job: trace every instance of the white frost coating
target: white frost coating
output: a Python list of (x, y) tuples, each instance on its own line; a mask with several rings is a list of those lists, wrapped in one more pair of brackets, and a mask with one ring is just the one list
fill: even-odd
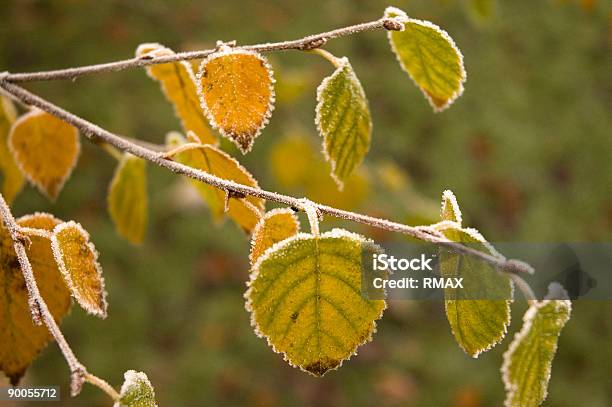
[[(142, 372), (138, 372), (134, 370), (130, 370), (124, 373), (124, 382), (121, 388), (120, 393), (120, 397), (126, 396), (134, 387), (138, 388), (143, 384), (150, 389), (152, 396), (155, 397), (155, 392), (153, 387), (146, 374)], [(121, 407), (123, 406), (120, 401), (116, 401), (113, 407)], [(153, 404), (157, 407), (157, 403)]]
[(311, 234), (315, 236), (319, 236), (319, 214), (317, 208), (313, 202), (306, 198), (301, 198), (301, 207), (307, 215), (311, 230)]
[[(247, 290), (244, 294), (245, 301), (245, 309), (251, 314), (250, 323), (253, 328), (256, 335), (261, 338), (265, 337), (268, 344), (275, 353), (281, 353), (285, 361), (290, 365), (312, 375), (312, 372), (307, 371), (298, 365), (294, 365), (289, 359), (287, 354), (277, 349), (270, 339), (260, 330), (255, 318), (255, 314), (250, 297), (251, 297), (252, 284), (258, 278), (261, 264), (277, 251), (281, 250), (294, 241), (303, 241), (318, 238), (322, 239), (327, 238), (346, 238), (359, 241), (365, 248), (380, 253), (383, 251), (381, 247), (375, 244), (373, 240), (364, 237), (358, 234), (344, 230), (344, 229), (335, 228), (330, 231), (324, 233), (317, 237), (306, 233), (299, 233), (289, 238), (275, 244), (266, 250), (259, 258), (252, 268), (249, 281), (247, 283)], [(343, 360), (335, 367), (329, 370), (337, 370), (343, 365), (344, 361), (350, 360), (352, 356), (357, 355), (357, 349), (364, 344), (370, 342), (377, 331), (376, 321), (381, 318), (384, 312), (387, 308), (387, 302), (384, 300), (384, 306), (379, 314), (372, 322), (370, 335), (357, 345), (353, 353)]]
[(447, 189), (443, 192), (442, 196), (441, 211), (442, 216), (446, 206), (449, 205), (451, 206), (452, 210), (455, 215), (457, 219), (453, 221), (456, 221), (460, 226), (462, 222), (462, 214), (457, 201), (456, 197), (452, 191)]
[[(565, 324), (571, 315), (572, 305), (570, 300), (558, 300), (547, 299), (540, 301), (533, 301), (523, 317), (523, 325), (520, 331), (516, 333), (513, 340), (508, 349), (503, 355), (503, 362), (500, 371), (501, 371), (505, 389), (507, 393), (504, 406), (509, 407), (514, 407), (511, 403), (514, 393), (518, 390), (518, 386), (512, 382), (509, 376), (510, 372), (511, 359), (513, 354), (531, 329), (534, 320), (539, 310), (551, 302), (555, 304), (555, 310), (558, 311), (563, 308), (567, 308), (567, 318), (563, 323)], [(549, 285), (546, 298), (551, 298), (556, 295), (560, 297), (566, 296), (568, 298), (568, 292), (559, 284), (554, 282)], [(548, 370), (547, 375), (542, 381), (544, 391), (542, 400), (546, 399), (548, 392), (548, 384), (551, 374), (552, 363)], [(558, 346), (556, 341), (552, 351), (553, 356), (555, 354)]]
[(266, 222), (273, 217), (279, 215), (285, 214), (290, 215), (298, 232), (300, 228), (299, 221), (293, 210), (289, 208), (275, 208), (265, 213), (260, 219), (254, 228), (252, 234), (250, 245), (251, 249), (249, 255), (249, 261), (252, 266), (253, 264), (253, 252), (256, 240), (259, 235), (263, 232)]
[[(30, 174), (26, 172), (13, 145), (14, 130), (23, 122), (31, 118), (35, 118), (38, 116), (43, 116), (49, 114), (33, 106), (29, 112), (19, 117), (13, 124), (10, 131), (7, 144), (12, 156), (20, 171), (26, 178), (33, 185), (46, 197), (54, 203), (57, 197), (52, 197), (48, 194), (43, 185), (36, 180), (32, 178)], [(75, 126), (70, 125), (71, 130), (73, 130), (76, 146), (76, 150), (73, 161), (70, 165), (68, 170), (64, 176), (58, 183), (58, 197), (65, 183), (69, 178), (78, 161), (80, 154), (81, 148), (78, 130)]]
[[(136, 57), (140, 57), (147, 56), (153, 58), (174, 55), (175, 53), (173, 50), (158, 43), (143, 43), (137, 47), (136, 53)], [(155, 81), (160, 83), (160, 87), (164, 95), (173, 107), (175, 115), (180, 121), (183, 129), (188, 130), (185, 121), (181, 116), (176, 105), (172, 102), (161, 81), (152, 74), (151, 65), (146, 70), (148, 76)], [(181, 65), (186, 71), (197, 90), (196, 76), (193, 71), (192, 65), (187, 61), (181, 60), (183, 61), (169, 62), (170, 64), (177, 63)], [(219, 142), (217, 137), (215, 137), (215, 142), (205, 144), (218, 146)]]
[(461, 96), (464, 90), (463, 84), (467, 78), (467, 74), (464, 68), (463, 55), (449, 34), (438, 26), (429, 21), (415, 19), (409, 18), (404, 11), (395, 7), (387, 7), (383, 17), (400, 19), (404, 24), (404, 29), (399, 31), (404, 31), (406, 26), (410, 23), (412, 23), (433, 29), (437, 32), (449, 43), (451, 47), (456, 53), (459, 60), (460, 74), (459, 88), (455, 91), (444, 105), (440, 107), (436, 106), (432, 99), (416, 81), (410, 72), (404, 65), (401, 59), (392, 39), (393, 30), (388, 30), (387, 34), (390, 45), (402, 69), (409, 75), (413, 82), (421, 91), (432, 107), (434, 112), (438, 113), (448, 108), (457, 98)]
[[(254, 51), (241, 50), (224, 47), (223, 49), (208, 56), (202, 61), (196, 76), (196, 87), (202, 109), (208, 119), (211, 126), (219, 131), (221, 135), (225, 137), (237, 146), (244, 155), (251, 150), (256, 138), (259, 136), (264, 127), (268, 124), (273, 111), (275, 107), (275, 92), (274, 85), (276, 81), (273, 75), (273, 70), (267, 59), (260, 54)], [(245, 149), (237, 140), (233, 138), (234, 134), (227, 132), (219, 126), (215, 119), (206, 102), (204, 95), (204, 91), (202, 87), (202, 78), (207, 64), (211, 61), (218, 58), (230, 55), (237, 55), (249, 55), (254, 56), (261, 61), (269, 76), (270, 83), (269, 87), (270, 93), (267, 109), (263, 116), (262, 121), (254, 134), (250, 136), (248, 145)]]
[[(102, 274), (102, 270), (98, 260), (98, 253), (91, 241), (88, 233), (79, 223), (72, 221), (58, 224), (53, 230), (51, 241), (51, 248), (58, 267), (63, 276), (65, 281), (73, 296), (82, 308), (91, 314), (99, 317), (103, 319), (107, 318), (107, 312), (108, 304), (106, 299), (107, 293), (105, 289), (105, 282)], [(93, 253), (94, 261), (97, 277), (100, 281), (101, 299), (100, 309), (93, 308), (83, 297), (75, 285), (63, 259), (63, 254), (58, 241), (57, 236), (62, 230), (72, 228), (77, 229), (87, 242), (88, 249)]]
[[(317, 104), (315, 110), (315, 124), (320, 135), (322, 135), (324, 139), (322, 151), (327, 162), (330, 162), (332, 168), (330, 174), (340, 191), (342, 191), (345, 183), (335, 174), (337, 162), (330, 156), (327, 150), (327, 140), (329, 136), (321, 127), (321, 110), (324, 103), (322, 95), (329, 83), (342, 73), (342, 72), (347, 66), (349, 69), (350, 77), (346, 79), (353, 80), (358, 86), (361, 91), (367, 109), (369, 110), (369, 104), (361, 83), (357, 77), (347, 57), (343, 57), (341, 58), (336, 58), (336, 69), (331, 75), (324, 78), (317, 88), (316, 95)], [(371, 138), (372, 126), (372, 122), (370, 119), (369, 126), (369, 132)], [(361, 162), (355, 164), (356, 168)], [(365, 153), (369, 151), (369, 145)]]
[(546, 294), (545, 300), (557, 299), (562, 300), (569, 300), (569, 296), (568, 293), (560, 283), (556, 282), (553, 282), (549, 284), (548, 289), (547, 296)]

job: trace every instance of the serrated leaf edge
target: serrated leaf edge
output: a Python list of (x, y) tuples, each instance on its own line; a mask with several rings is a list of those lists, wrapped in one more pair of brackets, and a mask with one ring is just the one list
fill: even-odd
[[(159, 43), (143, 43), (138, 46), (135, 54), (137, 58), (146, 55), (151, 56), (155, 58), (163, 56), (175, 55), (176, 53), (171, 49)], [(158, 82), (163, 94), (166, 99), (172, 105), (174, 114), (179, 120), (183, 129), (187, 131), (187, 127), (183, 118), (179, 114), (178, 109), (174, 103), (170, 99), (161, 81), (154, 77), (154, 76), (148, 67), (146, 71), (149, 77), (156, 82)], [(173, 63), (178, 63), (185, 68), (197, 91), (198, 88), (195, 74), (191, 65), (188, 61), (181, 60)], [(207, 145), (219, 146), (219, 141), (217, 137), (215, 143), (204, 143)], [(146, 52), (143, 51), (149, 48), (154, 48)], [(197, 95), (199, 100), (199, 93)]]
[[(276, 97), (274, 85), (276, 81), (274, 77), (272, 67), (264, 56), (254, 51), (233, 49), (232, 48), (215, 52), (204, 58), (199, 67), (196, 77), (196, 87), (202, 109), (212, 127), (218, 131), (221, 135), (229, 140), (244, 154), (248, 153), (252, 148), (256, 139), (261, 133), (264, 127), (268, 124), (275, 106)], [(267, 108), (261, 123), (249, 141), (248, 145), (244, 147), (234, 138), (234, 134), (227, 132), (218, 125), (212, 113), (208, 107), (204, 95), (204, 91), (202, 87), (202, 78), (204, 70), (207, 64), (215, 59), (234, 54), (251, 55), (257, 57), (263, 64), (269, 76), (270, 82), (269, 88), (270, 92), (270, 97)]]
[[(326, 160), (331, 164), (331, 170), (330, 175), (336, 184), (339, 190), (342, 191), (344, 187), (344, 182), (335, 173), (337, 163), (328, 153), (326, 148), (327, 144), (327, 139), (329, 135), (324, 132), (321, 126), (321, 109), (323, 104), (322, 93), (330, 82), (341, 73), (344, 68), (348, 66), (350, 68), (350, 72), (359, 86), (363, 96), (366, 106), (369, 112), (369, 104), (362, 85), (355, 73), (347, 57), (344, 57), (335, 59), (340, 63), (336, 67), (335, 71), (330, 75), (324, 78), (317, 88), (316, 93), (316, 98), (317, 104), (315, 110), (315, 124), (319, 133), (324, 138), (322, 151)], [(369, 144), (368, 147), (360, 162), (354, 164), (356, 169), (363, 161), (370, 148)], [(369, 129), (370, 141), (373, 126), (372, 121), (370, 118)]]
[[(429, 21), (410, 18), (404, 11), (398, 8), (390, 6), (385, 9), (384, 17), (390, 18), (389, 13), (393, 12), (398, 14), (395, 18), (400, 18), (404, 24), (413, 23), (429, 28), (433, 29), (439, 33), (451, 46), (456, 53), (459, 59), (460, 71), (460, 75), (459, 88), (455, 91), (444, 105), (439, 107), (435, 105), (432, 98), (421, 87), (400, 59), (398, 51), (394, 44), (392, 37), (393, 31), (388, 29), (387, 35), (390, 45), (395, 56), (402, 69), (407, 73), (417, 88), (419, 88), (433, 109), (435, 113), (442, 112), (452, 105), (457, 98), (461, 96), (464, 90), (463, 84), (467, 79), (467, 74), (464, 65), (464, 57), (452, 38), (447, 32), (435, 24)], [(404, 27), (400, 32), (405, 30)]]
[(462, 224), (462, 213), (459, 207), (457, 199), (453, 192), (448, 189), (443, 191), (442, 197), (441, 208), (441, 215), (443, 215), (445, 206), (449, 203), (457, 219), (453, 220), (445, 219), (449, 221), (455, 222), (460, 225)]
[(252, 265), (254, 264), (253, 259), (253, 252), (255, 244), (255, 238), (265, 226), (266, 222), (271, 218), (277, 215), (281, 214), (285, 214), (290, 215), (299, 233), (300, 225), (299, 220), (295, 213), (292, 209), (288, 208), (275, 208), (265, 213), (260, 219), (256, 225), (253, 229), (252, 236), (250, 243), (249, 263)]
[(56, 196), (51, 196), (45, 189), (43, 185), (32, 178), (30, 176), (24, 169), (22, 164), (17, 157), (17, 154), (13, 147), (13, 138), (14, 130), (21, 122), (26, 120), (31, 117), (48, 114), (50, 114), (37, 108), (32, 108), (30, 111), (17, 118), (17, 119), (13, 124), (9, 133), (8, 142), (8, 146), (14, 161), (21, 172), (30, 184), (34, 185), (41, 193), (51, 201), (55, 202), (63, 189), (64, 185), (71, 175), (78, 161), (81, 151), (81, 147), (78, 129), (73, 126), (70, 127), (74, 130), (74, 135), (76, 142), (76, 152), (69, 169), (58, 184), (58, 191)]
[[(52, 252), (59, 269), (63, 276), (65, 281), (73, 296), (82, 308), (90, 314), (105, 319), (107, 316), (107, 311), (108, 305), (106, 297), (107, 293), (105, 289), (105, 282), (102, 273), (102, 269), (98, 261), (98, 252), (93, 244), (90, 240), (90, 235), (79, 223), (72, 221), (68, 221), (57, 225), (53, 230), (52, 234), (51, 243)], [(62, 252), (56, 235), (66, 228), (76, 228), (86, 239), (88, 247), (94, 255), (94, 264), (101, 286), (101, 309), (97, 309), (90, 306), (84, 299), (76, 288), (63, 260)]]
[[(129, 390), (133, 386), (138, 385), (138, 381), (143, 381), (150, 388), (154, 398), (155, 398), (155, 391), (153, 386), (147, 376), (144, 372), (138, 372), (134, 370), (129, 370), (124, 373), (124, 382), (120, 390), (120, 398), (124, 397)], [(121, 407), (122, 405), (120, 400), (115, 403), (113, 407)], [(157, 406), (156, 400), (154, 405)]]
[[(508, 279), (511, 291), (509, 300), (505, 300), (506, 304), (505, 308), (506, 312), (507, 321), (501, 334), (485, 347), (476, 350), (476, 352), (472, 353), (465, 348), (459, 341), (456, 341), (460, 348), (468, 355), (475, 359), (479, 357), (479, 355), (491, 349), (503, 341), (508, 331), (508, 328), (511, 324), (512, 317), (511, 312), (511, 305), (514, 300), (514, 293), (515, 289), (514, 282), (510, 279)], [(501, 260), (505, 260), (505, 257), (495, 249), (493, 245), (489, 243), (479, 231), (473, 228), (456, 227), (452, 222), (448, 224), (439, 223), (440, 227), (438, 230), (443, 231), (448, 229), (462, 231), (483, 245), (489, 252), (493, 256)], [(448, 316), (448, 304), (445, 300), (445, 311)], [(456, 334), (451, 324), (451, 331), (456, 338)]]
[[(545, 299), (540, 301), (534, 301), (530, 306), (523, 316), (523, 325), (520, 330), (515, 335), (507, 351), (503, 355), (503, 362), (500, 369), (506, 392), (507, 390), (506, 398), (504, 402), (504, 406), (509, 407), (513, 407), (511, 403), (512, 398), (518, 387), (512, 384), (509, 376), (510, 372), (511, 357), (518, 347), (523, 339), (528, 335), (538, 310), (552, 302), (556, 302), (556, 311), (562, 307), (567, 307), (568, 314), (564, 324), (571, 318), (572, 305), (570, 300), (563, 300)], [(542, 396), (542, 401), (545, 400), (548, 394), (548, 383), (550, 379), (552, 366), (552, 361), (545, 380), (544, 393)], [(558, 341), (554, 343), (553, 353), (553, 358), (558, 348)]]
[[(345, 237), (358, 240), (367, 247), (378, 252), (382, 252), (382, 248), (373, 241), (358, 234), (341, 229), (336, 228), (317, 236), (301, 232), (285, 240), (278, 242), (266, 250), (258, 259), (251, 271), (249, 281), (246, 282), (247, 290), (243, 296), (246, 299), (245, 306), (246, 311), (250, 313), (250, 323), (257, 337), (266, 339), (267, 343), (273, 350), (276, 353), (282, 354), (284, 360), (291, 366), (307, 373), (312, 376), (319, 377), (298, 365), (293, 364), (286, 353), (280, 350), (271, 342), (270, 338), (261, 331), (255, 319), (255, 314), (250, 297), (252, 284), (258, 276), (261, 263), (266, 260), (270, 255), (297, 240), (308, 240), (314, 238), (340, 238)], [(383, 306), (379, 314), (372, 322), (370, 334), (361, 342), (357, 344), (354, 351), (346, 359), (340, 360), (340, 363), (335, 367), (330, 369), (326, 372), (339, 369), (345, 361), (349, 361), (352, 357), (357, 355), (359, 347), (373, 340), (373, 336), (377, 331), (377, 326), (376, 321), (381, 319), (388, 306), (387, 301), (383, 300)]]

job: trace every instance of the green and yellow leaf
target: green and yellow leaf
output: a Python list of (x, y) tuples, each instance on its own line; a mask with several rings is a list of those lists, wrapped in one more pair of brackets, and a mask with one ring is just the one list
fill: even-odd
[(107, 314), (107, 304), (101, 267), (98, 262), (98, 253), (90, 240), (89, 234), (78, 223), (72, 221), (59, 224), (53, 229), (51, 245), (55, 259), (67, 285), (76, 301), (90, 314), (105, 318)]
[[(34, 325), (31, 316), (25, 282), (13, 245), (13, 240), (0, 222), (0, 369), (9, 377), (12, 384), (16, 386), (31, 363), (53, 338), (46, 327)], [(49, 240), (38, 236), (30, 236), (31, 244), (25, 246), (40, 293), (56, 322), (60, 323), (71, 307), (70, 293), (62, 278), (52, 252)], [(41, 229), (51, 232), (61, 221), (48, 214), (37, 213), (20, 218), (16, 221), (20, 226)]]
[[(149, 76), (160, 83), (163, 93), (172, 104), (176, 115), (180, 120), (185, 132), (192, 131), (198, 135), (204, 144), (218, 145), (218, 138), (212, 131), (207, 122), (206, 118), (202, 113), (197, 92), (195, 76), (191, 64), (186, 61), (179, 61), (170, 63), (152, 65), (147, 67), (147, 72)], [(153, 43), (139, 45), (136, 52), (136, 57), (142, 57), (146, 55), (152, 57), (159, 57), (173, 55), (174, 51), (159, 44)]]
[(17, 164), (24, 176), (44, 194), (52, 200), (56, 199), (77, 162), (80, 150), (80, 146), (77, 128), (45, 112), (38, 110), (33, 110), (22, 116), (14, 123), (9, 136), (9, 147)]
[(250, 264), (254, 265), (257, 260), (264, 252), (275, 244), (292, 236), (299, 232), (299, 221), (293, 210), (288, 208), (278, 208), (267, 212), (260, 220), (254, 229), (251, 241)]
[(155, 391), (146, 374), (141, 372), (137, 372), (133, 370), (129, 370), (124, 375), (124, 382), (121, 388), (119, 401), (114, 404), (114, 407), (158, 407), (155, 398)]
[(332, 167), (331, 174), (341, 190), (344, 182), (352, 173), (354, 169), (362, 162), (370, 147), (372, 127), (371, 116), (366, 96), (362, 86), (347, 58), (337, 59), (337, 68), (333, 74), (323, 80), (317, 90), (316, 122), (319, 132), (324, 139), (323, 150)]
[(108, 201), (108, 209), (118, 233), (131, 243), (136, 244), (140, 244), (143, 242), (147, 226), (148, 216), (148, 203), (147, 186), (146, 163), (143, 159), (137, 157), (125, 152), (117, 168), (109, 188)]
[[(257, 182), (247, 170), (228, 154), (213, 146), (203, 145), (199, 147), (179, 153), (173, 158), (178, 162), (203, 171), (224, 179), (233, 181), (247, 186), (258, 187)], [(263, 214), (264, 208), (264, 200), (250, 196), (229, 198), (228, 214), (243, 230), (250, 233), (256, 225)], [(225, 200), (225, 192), (219, 189), (195, 180), (189, 180), (208, 204), (214, 219), (220, 219), (224, 216)], [(168, 134), (166, 143), (169, 148), (175, 148), (187, 142), (181, 134), (173, 132)]]
[(557, 347), (558, 339), (561, 331), (570, 317), (571, 311), (571, 300), (562, 300), (544, 299), (546, 300), (532, 302), (529, 308), (523, 317), (523, 325), (521, 329), (515, 336), (508, 350), (504, 355), (504, 360), (502, 368), (503, 379), (507, 393), (505, 406), (512, 407), (537, 407), (546, 399), (552, 364)]
[(8, 137), (12, 126), (16, 118), (16, 112), (12, 101), (4, 96), (0, 96), (0, 171), (2, 175), (2, 182), (1, 191), (6, 201), (10, 204), (21, 190), (25, 180), (20, 170), (14, 160), (8, 146)]
[(354, 354), (358, 346), (370, 340), (375, 330), (375, 321), (381, 317), (386, 305), (385, 300), (366, 300), (361, 293), (362, 260), (368, 253), (377, 252), (381, 249), (361, 236), (342, 230), (336, 229), (318, 236), (301, 233), (277, 243), (260, 256), (253, 267), (248, 289), (245, 295), (252, 322), (257, 334), (265, 337), (276, 352), (282, 352), (289, 363), (316, 376), (321, 376), (331, 369), (335, 369)]
[(388, 34), (391, 47), (402, 67), (422, 91), (436, 112), (443, 110), (452, 104), (463, 92), (463, 84), (466, 79), (466, 74), (463, 64), (463, 56), (448, 33), (429, 21), (424, 21), (410, 18), (402, 10), (392, 7), (388, 7), (385, 12), (385, 18), (399, 18), (404, 24), (404, 30), (400, 31), (389, 30)]
[[(504, 338), (510, 321), (510, 306), (513, 296), (513, 285), (511, 280), (487, 263), (472, 256), (454, 253), (441, 248), (440, 257), (440, 273), (443, 278), (463, 278), (463, 288), (445, 288), (445, 310), (453, 334), (458, 344), (466, 353), (475, 358), (481, 353), (490, 349)], [(455, 198), (451, 191), (445, 191), (443, 196), (442, 211), (442, 221), (452, 221), (440, 230), (450, 240), (465, 244), (469, 247), (502, 259), (503, 258), (484, 238), (479, 232), (474, 229), (461, 227), (461, 214)]]
[(255, 52), (229, 49), (212, 54), (202, 61), (197, 76), (197, 84), (202, 108), (208, 117), (210, 124), (237, 146), (243, 154), (250, 151), (256, 138), (268, 122), (274, 107), (274, 80), (272, 70), (264, 57)]

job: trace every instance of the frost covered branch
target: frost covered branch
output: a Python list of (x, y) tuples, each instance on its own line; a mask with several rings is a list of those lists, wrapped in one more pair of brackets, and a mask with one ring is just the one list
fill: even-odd
[(41, 295), (25, 248), (24, 241), (28, 241), (28, 235), (33, 231), (28, 228), (23, 228), (18, 225), (4, 198), (0, 193), (0, 216), (13, 242), (13, 246), (22, 271), (28, 293), (30, 308), (33, 322), (37, 325), (44, 324), (57, 343), (71, 371), (71, 396), (79, 394), (84, 382), (88, 382), (105, 391), (115, 401), (119, 399), (118, 393), (105, 381), (88, 372), (84, 365), (78, 360), (65, 338), (44, 300)]
[[(5, 73), (2, 79), (12, 82), (23, 82), (57, 80), (67, 79), (74, 80), (78, 77), (98, 73), (121, 70), (184, 60), (202, 59), (218, 50), (212, 49), (178, 53), (154, 58), (145, 56), (100, 64), (56, 70), (27, 73)], [(241, 46), (235, 46), (236, 49), (264, 52), (287, 50), (309, 50), (318, 48), (325, 44), (328, 40), (351, 35), (366, 31), (381, 29), (392, 30), (403, 30), (403, 24), (399, 18), (382, 18), (377, 20), (350, 26), (330, 31), (312, 35), (296, 40)]]
[[(129, 139), (110, 132), (6, 80), (0, 80), (0, 87), (13, 96), (28, 105), (34, 106), (71, 124), (77, 128), (88, 138), (97, 143), (103, 142), (174, 172), (208, 184), (222, 190), (272, 201), (296, 208), (303, 208), (303, 199), (293, 197), (241, 184), (220, 178), (209, 173), (169, 160), (165, 154), (135, 143)], [(436, 244), (457, 253), (474, 257), (493, 266), (500, 271), (513, 274), (532, 273), (533, 269), (526, 263), (515, 260), (496, 257), (448, 239), (433, 227), (427, 226), (410, 226), (383, 219), (344, 210), (313, 202), (312, 206), (321, 214), (328, 215), (345, 220), (364, 224), (381, 229), (401, 233), (423, 241)]]

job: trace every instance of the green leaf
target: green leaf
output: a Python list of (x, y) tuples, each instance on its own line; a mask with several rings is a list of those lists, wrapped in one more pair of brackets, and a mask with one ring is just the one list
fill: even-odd
[(10, 99), (0, 95), (0, 171), (3, 177), (2, 182), (1, 191), (6, 201), (10, 204), (21, 190), (25, 181), (25, 179), (15, 161), (8, 147), (8, 138), (11, 127), (16, 119), (16, 112), (13, 104)]
[[(547, 395), (547, 389), (550, 377), (552, 362), (557, 348), (558, 338), (562, 329), (570, 318), (571, 310), (571, 300), (552, 300), (547, 299), (533, 302), (523, 317), (523, 327), (515, 336), (508, 350), (504, 355), (504, 361), (501, 369), (507, 394), (505, 405), (525, 407), (538, 406), (543, 402)], [(561, 286), (554, 283), (549, 288), (549, 292)]]
[(381, 317), (386, 305), (385, 300), (368, 300), (363, 297), (361, 291), (362, 257), (381, 250), (378, 246), (358, 235), (343, 230), (335, 229), (319, 236), (301, 233), (276, 244), (260, 256), (253, 268), (248, 290), (245, 295), (247, 299), (247, 308), (252, 314), (252, 323), (258, 335), (265, 336), (275, 351), (283, 353), (290, 364), (317, 376), (321, 376), (331, 369), (336, 369), (355, 352), (358, 346), (370, 340), (375, 329), (375, 321)]
[(133, 244), (139, 244), (143, 242), (147, 226), (148, 214), (148, 202), (147, 187), (146, 164), (144, 160), (125, 152), (117, 168), (109, 188), (108, 201), (108, 208), (110, 215), (117, 230), (120, 235)]
[(129, 370), (124, 375), (124, 382), (121, 389), (119, 401), (114, 404), (114, 407), (158, 407), (155, 398), (155, 392), (153, 387), (145, 373)]
[(323, 146), (327, 160), (331, 162), (332, 170), (331, 174), (341, 190), (345, 180), (351, 175), (353, 171), (363, 160), (370, 147), (372, 127), (371, 115), (364, 90), (351, 65), (347, 58), (334, 59), (337, 68), (333, 74), (322, 81), (317, 90), (316, 122), (319, 132), (324, 139)]
[(391, 47), (403, 69), (408, 73), (415, 83), (422, 91), (436, 112), (442, 111), (455, 101), (463, 92), (463, 83), (467, 79), (463, 63), (463, 56), (450, 36), (436, 25), (430, 22), (410, 18), (402, 10), (392, 7), (388, 7), (385, 12), (385, 18), (397, 18), (404, 23), (404, 31), (388, 31)]
[[(510, 306), (513, 295), (513, 286), (511, 280), (488, 264), (471, 256), (458, 254), (441, 248), (440, 255), (440, 274), (446, 278), (463, 278), (463, 288), (445, 288), (445, 310), (453, 334), (460, 347), (469, 355), (476, 358), (482, 352), (490, 349), (504, 338), (510, 321)], [(456, 222), (458, 225), (448, 224), (440, 230), (449, 240), (464, 243), (469, 247), (503, 259), (501, 255), (489, 244), (479, 232), (474, 229), (460, 227), (461, 213), (456, 200), (451, 191), (445, 191), (443, 196), (442, 213), (442, 220)]]

